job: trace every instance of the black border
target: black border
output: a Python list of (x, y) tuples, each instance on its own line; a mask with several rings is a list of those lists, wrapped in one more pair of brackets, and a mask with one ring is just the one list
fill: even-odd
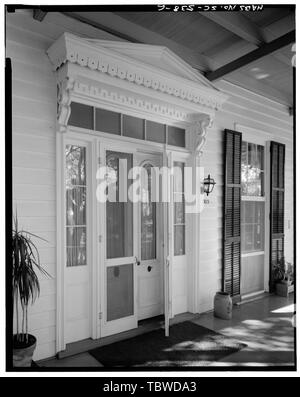
[[(257, 372), (269, 372), (278, 371), (287, 372), (297, 370), (296, 333), (296, 328), (294, 329), (295, 343), (294, 358), (295, 356), (295, 364), (290, 366), (255, 367), (241, 366), (230, 367), (226, 366), (177, 368), (177, 367), (140, 368), (114, 368), (105, 367), (101, 368), (73, 367), (57, 367), (53, 368), (49, 367), (29, 368), (13, 368), (12, 363), (12, 340), (11, 336), (13, 331), (12, 323), (13, 313), (12, 301), (11, 254), (11, 248), (10, 239), (12, 227), (12, 149), (12, 66), (10, 58), (6, 58), (5, 67), (5, 182), (6, 186), (5, 199), (5, 209), (6, 213), (5, 222), (6, 239), (5, 243), (6, 251), (6, 371), (11, 372), (30, 372), (34, 373), (53, 372), (96, 372), (104, 374), (109, 371), (118, 373), (126, 371), (131, 372), (180, 372), (209, 372), (216, 371), (237, 372), (242, 371)], [(14, 4), (16, 5), (5, 5), (6, 11), (12, 13), (19, 9), (40, 9), (46, 12), (83, 11), (131, 11), (153, 12), (158, 10), (156, 5), (75, 5), (64, 5), (42, 6)], [(296, 185), (296, 117), (295, 113), (296, 105), (296, 70), (293, 66), (293, 96), (294, 100), (293, 109), (293, 152), (294, 188)], [(36, 388), (38, 382), (51, 380), (51, 386), (59, 386), (64, 378), (37, 378), (16, 378)], [(81, 386), (83, 379), (89, 380), (89, 385), (97, 383), (97, 391), (99, 391), (99, 378), (81, 378), (72, 378), (72, 384), (77, 388)], [(296, 263), (296, 189), (294, 189), (294, 263)], [(264, 4), (264, 8), (289, 8), (295, 12), (295, 4)], [(234, 378), (225, 378), (211, 378), (220, 380), (220, 384), (231, 382)], [(129, 377), (123, 378), (126, 383), (135, 379), (140, 382), (142, 378), (133, 378)], [(211, 380), (208, 378), (196, 378), (200, 383)], [(237, 386), (236, 382), (239, 380), (247, 380), (247, 378), (235, 378), (233, 386)], [(296, 288), (295, 286), (294, 298), (296, 303)], [(109, 379), (114, 380), (117, 378), (106, 378), (106, 383)], [(263, 378), (258, 378), (259, 382), (263, 382)], [(272, 382), (276, 381), (279, 379), (273, 378)], [(6, 378), (6, 382), (13, 379)], [(296, 277), (296, 265), (295, 267), (295, 279)], [(214, 387), (218, 384), (213, 382)], [(215, 11), (223, 11), (219, 9)], [(150, 378), (154, 380), (158, 378)], [(225, 389), (221, 389), (223, 393)], [(160, 378), (162, 380), (166, 378)]]

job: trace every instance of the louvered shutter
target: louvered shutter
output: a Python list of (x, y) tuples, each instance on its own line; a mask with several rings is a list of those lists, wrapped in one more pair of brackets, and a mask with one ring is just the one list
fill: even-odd
[(274, 283), (272, 273), (272, 269), (273, 265), (279, 262), (284, 256), (284, 183), (285, 161), (285, 145), (277, 142), (272, 141), (270, 146), (271, 158), (270, 198), (270, 281), (269, 285), (271, 293), (274, 289)]
[(228, 292), (233, 297), (234, 301), (238, 301), (240, 297), (240, 283), (241, 261), (241, 155), (242, 133), (235, 131), (225, 130), (224, 149), (224, 190), (223, 221), (223, 291)]

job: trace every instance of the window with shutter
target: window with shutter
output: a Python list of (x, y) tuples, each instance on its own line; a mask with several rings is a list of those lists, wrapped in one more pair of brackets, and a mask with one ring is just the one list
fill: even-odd
[(224, 151), (224, 195), (223, 218), (223, 290), (231, 295), (237, 301), (240, 297), (240, 279), (241, 257), (241, 155), (242, 135), (239, 131), (225, 130)]
[(271, 156), (271, 167), (270, 190), (271, 197), (270, 198), (270, 284), (269, 282), (270, 292), (273, 292), (274, 288), (273, 274), (272, 269), (275, 264), (281, 261), (284, 256), (284, 183), (285, 161), (285, 145), (277, 142), (272, 141), (270, 146)]

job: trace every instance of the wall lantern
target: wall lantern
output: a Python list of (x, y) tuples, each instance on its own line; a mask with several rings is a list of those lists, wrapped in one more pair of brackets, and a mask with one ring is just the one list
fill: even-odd
[(209, 177), (204, 178), (203, 184), (204, 186), (204, 194), (205, 192), (207, 196), (213, 191), (214, 187), (216, 184), (215, 180), (212, 178), (211, 177), (209, 173), (208, 176)]

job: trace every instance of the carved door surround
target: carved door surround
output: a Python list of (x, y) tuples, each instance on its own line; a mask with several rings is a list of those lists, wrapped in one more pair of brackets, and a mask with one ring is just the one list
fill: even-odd
[[(185, 153), (189, 158), (188, 162), (195, 167), (200, 165), (200, 156), (204, 149), (207, 133), (213, 122), (216, 113), (228, 97), (211, 83), (168, 49), (162, 47), (128, 43), (85, 39), (66, 33), (51, 45), (47, 52), (55, 74), (57, 83), (57, 230), (57, 307), (56, 348), (57, 352), (65, 349), (64, 324), (64, 296), (63, 225), (64, 217), (62, 199), (64, 182), (62, 178), (63, 160), (63, 141), (67, 134), (72, 101), (170, 125), (177, 126), (186, 130), (186, 146)], [(199, 217), (192, 221), (194, 248), (193, 253), (189, 260), (194, 264), (190, 266), (191, 288), (193, 295), (191, 312), (197, 312), (198, 292), (197, 277), (199, 258)], [(97, 327), (99, 319), (94, 317), (92, 338), (99, 337)], [(155, 65), (165, 64), (163, 69), (147, 62), (148, 58), (155, 59)], [(97, 307), (97, 298), (93, 291), (93, 307)], [(195, 180), (196, 190), (200, 192), (200, 180)]]
[[(144, 118), (149, 117), (160, 122), (176, 125), (187, 130), (187, 148), (198, 156), (203, 149), (206, 138), (207, 130), (212, 124), (216, 111), (220, 109), (227, 97), (211, 83), (169, 50), (162, 47), (145, 45), (142, 52), (143, 46), (129, 43), (121, 43), (98, 40), (88, 40), (66, 33), (51, 45), (47, 52), (57, 77), (58, 93), (58, 131), (65, 132), (70, 114), (70, 101), (75, 101), (112, 110), (116, 109), (120, 111)], [(170, 72), (148, 64), (143, 61), (143, 55), (139, 55), (140, 59), (137, 59), (136, 53), (146, 55), (152, 50), (154, 56), (166, 64), (170, 64)], [(184, 70), (184, 76), (176, 74), (179, 69)], [(133, 55), (136, 57), (130, 57), (124, 53)]]

